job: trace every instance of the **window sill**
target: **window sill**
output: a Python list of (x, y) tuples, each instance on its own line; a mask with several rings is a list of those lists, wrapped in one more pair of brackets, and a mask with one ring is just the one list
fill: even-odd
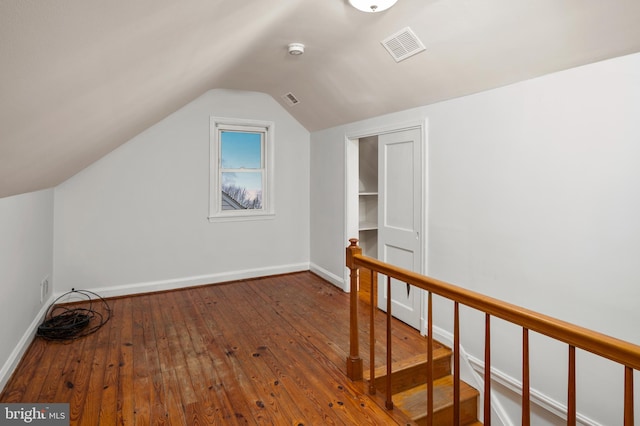
[(266, 213), (255, 213), (244, 215), (237, 214), (237, 213), (228, 215), (222, 214), (217, 215), (208, 217), (208, 221), (212, 223), (215, 222), (226, 222), (247, 221), (266, 220), (270, 220), (275, 218), (275, 213)]

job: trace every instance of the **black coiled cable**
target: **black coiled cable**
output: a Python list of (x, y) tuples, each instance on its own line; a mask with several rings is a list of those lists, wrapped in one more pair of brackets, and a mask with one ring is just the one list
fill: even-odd
[[(103, 326), (111, 317), (111, 311), (110, 307), (102, 297), (88, 290), (79, 290), (71, 289), (73, 290), (58, 297), (48, 308), (43, 323), (38, 327), (36, 335), (45, 339), (61, 341), (71, 341), (86, 336), (95, 332)], [(82, 307), (73, 308), (68, 306), (57, 305), (59, 300), (70, 295), (79, 295), (85, 298), (89, 304), (88, 308)], [(94, 308), (94, 300), (92, 296), (100, 300), (102, 307), (102, 312)]]

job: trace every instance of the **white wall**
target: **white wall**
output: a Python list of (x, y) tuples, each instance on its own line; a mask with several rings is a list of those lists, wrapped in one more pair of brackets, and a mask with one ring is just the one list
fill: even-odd
[[(430, 275), (553, 316), (640, 344), (640, 285), (640, 166), (640, 53), (561, 72), (487, 92), (313, 133), (311, 155), (334, 168), (328, 176), (320, 166), (312, 167), (311, 262), (341, 276), (344, 266), (343, 216), (344, 196), (344, 134), (423, 118), (428, 120), (429, 182), (428, 266)], [(603, 424), (621, 424), (622, 372), (579, 353), (578, 364), (588, 368), (579, 375), (578, 409), (581, 413)], [(532, 340), (532, 386), (554, 400), (565, 404), (566, 349), (533, 335)], [(508, 377), (520, 379), (519, 345), (520, 331), (497, 323), (494, 332), (494, 365)], [(473, 328), (462, 337), (466, 349), (472, 356), (482, 359), (481, 329)], [(438, 308), (438, 326), (451, 330), (448, 308)], [(464, 312), (463, 325), (478, 323), (476, 314)]]
[[(56, 292), (68, 291), (71, 287), (97, 290), (103, 295), (121, 294), (221, 281), (309, 268), (309, 133), (269, 96), (259, 93), (222, 90), (211, 90), (56, 188), (55, 207), (55, 256)], [(209, 117), (216, 116), (271, 121), (275, 122), (275, 178), (276, 216), (272, 219), (236, 222), (211, 223), (207, 220), (209, 200)]]
[(0, 199), (0, 324), (4, 324), (0, 329), (0, 389), (2, 389), (31, 339), (41, 316), (47, 305), (47, 300), (40, 302), (40, 283), (46, 277), (52, 278), (53, 266), (53, 216), (54, 192), (50, 189)]

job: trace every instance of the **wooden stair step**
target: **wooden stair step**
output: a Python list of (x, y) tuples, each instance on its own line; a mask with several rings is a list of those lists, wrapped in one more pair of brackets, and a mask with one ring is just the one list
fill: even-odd
[[(427, 384), (423, 384), (393, 395), (394, 406), (407, 414), (414, 421), (419, 425), (426, 424), (427, 410)], [(434, 381), (434, 425), (451, 425), (453, 417), (453, 376), (447, 376)], [(477, 424), (477, 404), (479, 392), (461, 380), (460, 387), (460, 395), (461, 407), (460, 418), (462, 425)]]
[[(394, 363), (392, 370), (392, 394), (396, 394), (403, 391), (410, 389), (427, 382), (427, 353), (414, 356)], [(433, 350), (433, 357), (434, 367), (433, 376), (434, 380), (451, 375), (451, 351), (448, 347), (441, 346)], [(386, 365), (376, 369), (375, 374), (375, 386), (378, 391), (386, 392)]]

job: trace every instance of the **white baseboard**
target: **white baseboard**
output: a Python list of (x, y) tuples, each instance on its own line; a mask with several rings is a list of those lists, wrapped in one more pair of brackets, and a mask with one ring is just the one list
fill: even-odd
[[(470, 360), (474, 358), (466, 352), (463, 347), (460, 348), (461, 354), (460, 358), (461, 364), (461, 379), (473, 386), (480, 392), (481, 397), (479, 401), (479, 413), (483, 408), (481, 402), (484, 397), (484, 392), (482, 376), (475, 369)], [(493, 420), (498, 420), (500, 425), (507, 426), (514, 426), (508, 414), (500, 402), (494, 395), (492, 395), (491, 406), (493, 414), (497, 417), (492, 417)], [(433, 329), (434, 339), (448, 347), (454, 348), (454, 336), (449, 332), (441, 328), (434, 326)]]
[[(567, 406), (551, 398), (536, 389), (530, 388), (530, 402), (564, 420), (567, 420)], [(522, 382), (491, 366), (491, 380), (496, 382), (518, 395), (522, 396)], [(467, 355), (468, 361), (477, 374), (482, 377), (484, 374), (484, 361), (472, 356)], [(586, 426), (602, 426), (601, 424), (579, 413), (576, 414), (578, 424)]]
[(43, 305), (10, 355), (0, 370), (0, 391), (3, 390), (21, 359), (35, 336), (37, 329), (44, 319), (50, 304), (54, 301), (55, 296), (52, 295)]
[(169, 290), (184, 288), (203, 285), (220, 283), (245, 279), (257, 278), (266, 276), (282, 274), (305, 271), (309, 271), (309, 263), (302, 263), (244, 270), (179, 278), (175, 279), (162, 280), (106, 287), (90, 288), (83, 288), (83, 290), (88, 290), (100, 295), (102, 297), (107, 297), (124, 296), (136, 294)]
[[(293, 264), (220, 273), (181, 278), (107, 287), (91, 288), (85, 288), (81, 290), (89, 290), (103, 297), (123, 296), (151, 292), (176, 289), (195, 286), (219, 283), (238, 280), (310, 270), (310, 263)], [(0, 370), (0, 390), (4, 388), (34, 337), (38, 327), (42, 322), (50, 305), (54, 300), (66, 292), (58, 292), (50, 297), (37, 314)]]
[[(482, 395), (484, 384), (484, 362), (481, 360), (469, 354), (461, 347), (461, 369), (462, 379), (466, 381), (470, 380), (474, 383), (468, 382), (479, 390)], [(530, 401), (542, 409), (562, 419), (566, 420), (567, 416), (567, 407), (563, 404), (532, 388), (530, 391)], [(501, 385), (515, 394), (521, 396), (522, 394), (522, 382), (493, 367), (491, 369), (491, 380)], [(514, 424), (509, 415), (493, 392), (492, 393), (492, 410), (502, 424), (506, 426), (510, 426)], [(453, 335), (447, 331), (437, 327), (433, 327), (434, 339), (450, 347), (453, 347)], [(602, 426), (601, 424), (577, 412), (577, 424), (585, 426)]]
[(311, 262), (310, 267), (310, 271), (318, 275), (327, 281), (339, 288), (346, 291), (345, 289), (346, 283), (345, 285), (344, 279), (321, 267)]

